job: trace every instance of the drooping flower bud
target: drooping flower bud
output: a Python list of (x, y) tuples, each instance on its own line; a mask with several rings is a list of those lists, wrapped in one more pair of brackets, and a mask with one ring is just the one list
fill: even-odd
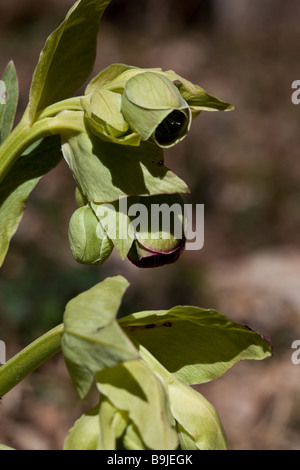
[(159, 267), (164, 265), (173, 263), (177, 261), (184, 249), (185, 241), (186, 240), (182, 240), (174, 250), (170, 252), (157, 251), (153, 250), (152, 251), (148, 250), (142, 245), (137, 241), (134, 242), (128, 254), (128, 258), (132, 263), (138, 267), (143, 268), (150, 268)]
[(89, 204), (88, 204), (77, 209), (73, 214), (70, 220), (68, 233), (71, 251), (76, 261), (83, 264), (100, 265), (109, 257), (113, 249), (113, 245)]
[(91, 131), (99, 137), (108, 141), (126, 145), (139, 145), (141, 141), (151, 140), (161, 147), (171, 147), (184, 138), (190, 129), (191, 121), (203, 110), (232, 110), (233, 106), (210, 95), (200, 87), (181, 77), (171, 70), (165, 72), (158, 68), (148, 69), (143, 69), (122, 64), (114, 64), (103, 71), (90, 82), (81, 101), (87, 124)]
[(146, 197), (142, 197), (139, 199), (141, 207), (137, 208), (143, 216), (141, 220), (138, 220), (139, 228), (136, 223), (135, 239), (128, 254), (128, 259), (134, 264), (139, 267), (157, 267), (177, 261), (184, 249), (185, 243), (183, 202), (181, 197), (177, 194), (171, 195), (162, 195)]

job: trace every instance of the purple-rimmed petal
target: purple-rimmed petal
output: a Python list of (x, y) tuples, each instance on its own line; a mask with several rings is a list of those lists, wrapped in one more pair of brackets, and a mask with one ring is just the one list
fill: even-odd
[(137, 241), (134, 242), (128, 254), (128, 259), (136, 266), (142, 268), (151, 268), (158, 267), (176, 262), (179, 258), (184, 250), (185, 242), (185, 237), (180, 242), (178, 246), (174, 249), (168, 252), (158, 251), (159, 250), (152, 251), (148, 250)]

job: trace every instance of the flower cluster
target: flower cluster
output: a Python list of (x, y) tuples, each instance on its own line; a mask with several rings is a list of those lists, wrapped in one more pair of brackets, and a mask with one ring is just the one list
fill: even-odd
[[(77, 184), (77, 203), (79, 207), (71, 217), (69, 235), (72, 253), (77, 261), (88, 264), (102, 264), (109, 256), (114, 246), (123, 258), (127, 257), (138, 267), (153, 267), (177, 261), (185, 246), (184, 228), (180, 237), (175, 238), (172, 232), (175, 228), (170, 225), (166, 234), (161, 223), (154, 231), (151, 222), (152, 204), (167, 204), (170, 208), (175, 203), (183, 204), (179, 194), (188, 192), (188, 186), (164, 166), (163, 149), (175, 145), (185, 137), (190, 129), (192, 120), (203, 110), (230, 110), (233, 106), (208, 94), (200, 87), (193, 84), (172, 71), (165, 72), (160, 69), (143, 69), (122, 64), (113, 64), (98, 75), (90, 82), (80, 102), (83, 110), (84, 132), (68, 135), (64, 138), (63, 151)], [(103, 222), (103, 217), (99, 217), (99, 207), (113, 203), (119, 216), (118, 201), (124, 197), (128, 198), (128, 206), (135, 204), (137, 197), (149, 213), (147, 230), (127, 235), (125, 242), (120, 240), (118, 235), (112, 236), (119, 225), (111, 220)], [(125, 224), (130, 225), (130, 216), (125, 217)]]

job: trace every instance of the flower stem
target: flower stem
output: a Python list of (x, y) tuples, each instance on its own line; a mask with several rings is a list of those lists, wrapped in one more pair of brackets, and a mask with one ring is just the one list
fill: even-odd
[(61, 337), (63, 333), (63, 324), (60, 324), (46, 333), (30, 344), (10, 359), (10, 360), (0, 367), (0, 398), (8, 392), (32, 372), (42, 365), (45, 362), (61, 350)]
[(41, 138), (52, 135), (63, 134), (67, 132), (85, 132), (84, 121), (84, 115), (83, 111), (66, 110), (53, 117), (45, 117), (36, 121), (32, 125), (28, 121), (26, 111), (22, 119), (13, 131), (2, 144), (0, 147), (0, 183), (18, 158), (22, 155), (26, 148)]
[(35, 121), (40, 120), (46, 117), (52, 117), (63, 111), (82, 111), (81, 100), (81, 96), (77, 97), (73, 97), (53, 104), (38, 112), (35, 117)]

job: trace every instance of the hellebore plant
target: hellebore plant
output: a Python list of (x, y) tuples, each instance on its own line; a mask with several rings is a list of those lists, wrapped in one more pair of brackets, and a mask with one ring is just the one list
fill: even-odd
[[(99, 21), (105, 8), (111, 2), (100, 0), (79, 0), (73, 6), (62, 23), (49, 37), (42, 51), (32, 79), (28, 105), (18, 125), (12, 129), (18, 98), (18, 82), (13, 62), (9, 63), (0, 82), (0, 257), (3, 264), (12, 237), (20, 223), (28, 197), (41, 177), (57, 165), (63, 156), (69, 167), (76, 183), (75, 199), (78, 207), (70, 218), (69, 231), (70, 247), (75, 259), (82, 264), (102, 265), (115, 247), (122, 259), (127, 258), (138, 267), (155, 267), (177, 261), (185, 247), (184, 229), (179, 236), (174, 226), (184, 227), (186, 221), (178, 214), (167, 229), (160, 222), (153, 226), (151, 208), (154, 204), (181, 207), (183, 203), (180, 194), (188, 192), (187, 184), (164, 165), (163, 151), (184, 139), (188, 133), (194, 118), (202, 111), (224, 111), (234, 109), (231, 105), (214, 97), (174, 72), (156, 68), (146, 69), (120, 64), (110, 65), (90, 81), (83, 96), (73, 96), (91, 73), (95, 58)], [(61, 350), (72, 381), (80, 398), (84, 400), (93, 386), (99, 391), (99, 402), (76, 421), (65, 440), (64, 449), (155, 449), (227, 449), (228, 445), (224, 431), (214, 407), (189, 385), (204, 383), (222, 375), (238, 361), (244, 359), (263, 359), (271, 354), (271, 346), (266, 338), (242, 325), (232, 322), (216, 311), (190, 306), (177, 306), (168, 311), (142, 311), (117, 319), (119, 307), (128, 283), (122, 276), (107, 279), (69, 301), (64, 312), (63, 323), (51, 330), (21, 351), (0, 368), (0, 396), (4, 395), (32, 371)], [(145, 207), (147, 225), (133, 223), (137, 207)]]

